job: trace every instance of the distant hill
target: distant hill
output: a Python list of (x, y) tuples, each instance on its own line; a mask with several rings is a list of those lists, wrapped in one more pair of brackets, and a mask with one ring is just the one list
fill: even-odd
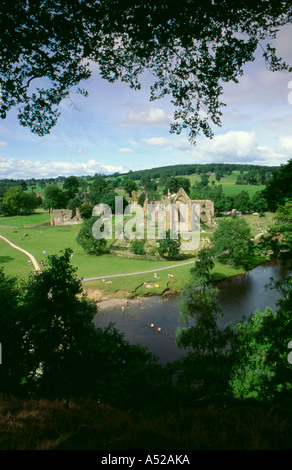
[(120, 173), (116, 172), (106, 177), (119, 177), (130, 176), (134, 180), (139, 180), (144, 173), (149, 174), (153, 178), (159, 178), (166, 175), (171, 176), (190, 175), (196, 173), (200, 174), (203, 173), (213, 173), (220, 171), (226, 175), (230, 174), (234, 171), (245, 172), (252, 170), (264, 170), (269, 173), (280, 168), (280, 166), (252, 165), (250, 164), (212, 163), (207, 164), (182, 164), (165, 166), (142, 170), (130, 171), (126, 173)]

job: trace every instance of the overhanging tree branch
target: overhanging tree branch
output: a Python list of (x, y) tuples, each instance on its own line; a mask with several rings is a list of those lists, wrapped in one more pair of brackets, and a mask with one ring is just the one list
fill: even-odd
[[(0, 30), (1, 49), (0, 56), (0, 82), (2, 89), (2, 101), (0, 107), (0, 116), (4, 119), (11, 108), (18, 108), (20, 125), (29, 127), (32, 132), (42, 136), (48, 133), (58, 120), (58, 107), (63, 99), (69, 96), (71, 89), (91, 77), (90, 62), (98, 64), (101, 77), (110, 82), (123, 81), (136, 90), (141, 88), (139, 78), (145, 69), (153, 74), (155, 81), (150, 90), (150, 100), (161, 99), (168, 95), (174, 107), (174, 122), (169, 130), (179, 133), (184, 129), (188, 129), (189, 139), (194, 142), (200, 133), (212, 138), (212, 125), (220, 125), (223, 105), (220, 99), (222, 92), (222, 82), (237, 81), (243, 72), (242, 68), (244, 64), (253, 60), (258, 46), (263, 47), (263, 55), (271, 70), (292, 71), (290, 67), (277, 56), (275, 48), (270, 44), (281, 26), (291, 23), (291, 6), (289, 1), (243, 0), (182, 0), (178, 1), (132, 0), (19, 0), (15, 2), (3, 0)], [(49, 78), (50, 84), (47, 89), (36, 89), (32, 91), (33, 80), (38, 77)], [(261, 43), (269, 41), (264, 47)], [(85, 90), (78, 89), (85, 94)]]

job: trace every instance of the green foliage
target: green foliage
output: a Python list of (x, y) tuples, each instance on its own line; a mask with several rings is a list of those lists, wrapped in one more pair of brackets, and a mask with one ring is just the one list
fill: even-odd
[(285, 393), (291, 393), (292, 373), (291, 365), (288, 361), (288, 345), (292, 337), (292, 277), (283, 280), (274, 282), (269, 286), (279, 291), (281, 295), (276, 312), (268, 307), (262, 313), (258, 308), (249, 319), (239, 322), (233, 326), (236, 336), (233, 346), (230, 353), (233, 364), (230, 386), (234, 397), (264, 399), (274, 399)]
[(292, 160), (288, 160), (290, 161), (285, 165), (281, 165), (281, 167), (277, 172), (276, 170), (272, 173), (272, 177), (264, 189), (263, 194), (267, 202), (269, 208), (272, 212), (276, 212), (278, 205), (285, 205), (285, 202), (289, 202), (292, 197)]
[(171, 194), (177, 193), (180, 188), (183, 188), (188, 195), (189, 195), (190, 191), (190, 182), (189, 178), (178, 176), (176, 177), (169, 177), (165, 179), (164, 185), (163, 194), (166, 195), (168, 194), (168, 190), (169, 190)]
[(24, 331), (24, 350), (23, 354), (26, 367), (26, 375), (25, 386), (32, 393), (37, 393), (41, 395), (52, 396), (69, 395), (73, 383), (77, 380), (74, 376), (74, 361), (78, 366), (78, 361), (83, 358), (87, 347), (87, 343), (94, 333), (94, 327), (92, 321), (96, 311), (94, 304), (88, 303), (84, 297), (78, 298), (82, 291), (82, 284), (76, 275), (76, 269), (70, 263), (71, 250), (67, 248), (61, 256), (48, 256), (48, 268), (37, 274), (30, 277), (25, 289), (21, 311)]
[(261, 250), (263, 252), (269, 253), (271, 258), (291, 259), (292, 251), (292, 204), (288, 204), (284, 206), (279, 206), (276, 212), (274, 219), (275, 223), (270, 226), (267, 234), (263, 238), (262, 236), (258, 245), (258, 250)]
[(178, 386), (188, 389), (200, 394), (205, 393), (223, 393), (226, 391), (229, 374), (229, 357), (225, 354), (225, 350), (232, 337), (231, 331), (227, 328), (220, 330), (217, 325), (218, 315), (222, 313), (217, 304), (218, 290), (210, 287), (198, 288), (190, 282), (181, 292), (178, 304), (179, 312), (179, 322), (183, 325), (183, 328), (178, 328), (176, 333), (178, 346), (187, 350), (187, 355), (176, 363), (176, 372), (178, 375)]
[(154, 192), (157, 188), (157, 186), (149, 174), (145, 173), (146, 174), (143, 174), (140, 181), (140, 185), (144, 188), (145, 191), (150, 191), (154, 190)]
[(92, 203), (88, 202), (83, 202), (79, 207), (80, 214), (83, 219), (89, 219), (92, 215), (93, 208), (94, 206)]
[(66, 208), (69, 201), (69, 198), (65, 191), (63, 191), (60, 187), (55, 184), (50, 184), (45, 187), (44, 194), (44, 196), (43, 207), (48, 210), (53, 209), (64, 209)]
[(270, 172), (266, 172), (265, 169), (252, 169), (254, 170), (249, 170), (247, 173), (238, 175), (236, 182), (236, 184), (241, 185), (245, 184), (252, 185), (265, 185), (270, 175)]
[(110, 207), (112, 214), (115, 214), (116, 212), (116, 197), (122, 197), (122, 206), (121, 208), (124, 212), (124, 210), (127, 205), (127, 201), (124, 197), (120, 196), (116, 193), (113, 191), (109, 191), (101, 197), (100, 203), (108, 205)]
[(38, 206), (39, 202), (34, 193), (30, 194), (25, 193), (20, 186), (12, 186), (6, 190), (3, 196), (3, 203), (1, 209), (2, 215), (8, 216), (33, 213)]
[(106, 251), (106, 238), (96, 238), (93, 234), (93, 228), (94, 224), (98, 221), (99, 217), (91, 217), (84, 221), (80, 230), (76, 238), (77, 243), (82, 246), (82, 247), (86, 253), (91, 253), (96, 255), (100, 255)]
[(126, 179), (123, 184), (124, 190), (127, 192), (129, 197), (131, 197), (133, 191), (137, 191), (138, 188), (136, 182), (131, 179)]
[(218, 225), (213, 236), (214, 253), (220, 255), (225, 253), (227, 256), (230, 263), (240, 264), (245, 256), (250, 253), (251, 243), (250, 244), (251, 234), (250, 227), (244, 218), (234, 217), (236, 218), (224, 219), (219, 220)]
[(147, 193), (143, 192), (139, 195), (137, 203), (138, 203), (142, 208), (144, 204), (146, 199), (146, 194)]
[(165, 258), (170, 259), (175, 259), (178, 257), (181, 243), (181, 238), (180, 234), (172, 234), (171, 230), (167, 230), (165, 234), (165, 238), (158, 239), (158, 251), (159, 255)]
[(260, 398), (267, 397), (269, 388), (268, 385), (271, 379), (273, 372), (271, 365), (267, 361), (267, 355), (272, 345), (267, 341), (262, 341), (261, 335), (264, 319), (273, 315), (273, 310), (267, 307), (263, 313), (258, 308), (249, 320), (238, 323), (235, 327), (236, 334), (235, 349), (233, 353), (233, 359), (235, 363), (232, 372), (232, 377), (230, 381), (230, 385), (233, 395), (237, 398)]
[(204, 186), (203, 187), (208, 185), (209, 179), (209, 175), (205, 173), (202, 173), (201, 176), (200, 186)]
[(195, 263), (193, 268), (191, 268), (190, 272), (193, 277), (195, 282), (201, 285), (207, 285), (211, 280), (211, 271), (215, 265), (213, 257), (213, 248), (204, 248), (199, 251), (198, 255), (198, 259)]
[(20, 322), (18, 305), (22, 302), (22, 285), (16, 277), (10, 277), (5, 274), (2, 266), (0, 269), (0, 296), (1, 300), (0, 317), (0, 340), (2, 355), (2, 362), (0, 365), (0, 391), (3, 393), (15, 393), (19, 392), (20, 386), (19, 378), (21, 374), (20, 367), (20, 359), (23, 353), (22, 341), (23, 335), (22, 328)]
[[(267, 66), (273, 71), (290, 71), (289, 66), (278, 57), (269, 40), (275, 37), (280, 27), (291, 22), (289, 2), (273, 3), (267, 9), (266, 0), (258, 0), (256, 6), (247, 2), (209, 2), (205, 4), (184, 1), (178, 9), (171, 0), (163, 2), (138, 2), (115, 0), (108, 2), (54, 2), (46, 0), (37, 4), (37, 16), (27, 2), (17, 3), (5, 1), (3, 5), (3, 15), (11, 19), (1, 31), (1, 50), (0, 71), (2, 90), (0, 114), (4, 120), (10, 108), (17, 108), (19, 121), (22, 126), (28, 126), (32, 132), (42, 136), (48, 133), (58, 120), (60, 103), (68, 96), (73, 86), (86, 97), (87, 92), (78, 85), (91, 76), (91, 62), (95, 63), (101, 77), (112, 83), (119, 79), (135, 89), (142, 87), (138, 79), (146, 70), (155, 77), (149, 96), (152, 101), (169, 95), (175, 109), (171, 132), (179, 133), (187, 127), (190, 141), (195, 141), (200, 133), (210, 138), (213, 134), (212, 126), (221, 124), (223, 83), (231, 81), (236, 82), (243, 72), (243, 66), (253, 60), (260, 43)], [(32, 88), (34, 79), (40, 75), (48, 79), (49, 86)], [(28, 31), (39, 32), (28, 36)], [(238, 35), (239, 30), (245, 34)]]
[(90, 187), (90, 191), (88, 196), (87, 194), (87, 201), (88, 201), (94, 205), (95, 205), (100, 203), (103, 196), (110, 190), (109, 186), (107, 182), (104, 178), (99, 178), (95, 180), (94, 180)]
[(3, 363), (0, 368), (0, 392), (17, 394), (25, 396), (52, 398), (90, 398), (128, 409), (141, 409), (151, 406), (158, 393), (162, 393), (169, 385), (167, 375), (157, 363), (157, 358), (143, 347), (130, 345), (111, 323), (104, 329), (95, 327), (93, 320), (97, 312), (96, 304), (89, 302), (83, 293), (82, 284), (70, 262), (72, 251), (68, 248), (59, 256), (49, 256), (48, 263), (41, 272), (33, 274), (26, 283), (19, 285), (15, 278), (8, 278), (0, 269), (0, 292), (2, 300), (0, 316), (0, 339), (3, 346)]
[(144, 249), (145, 240), (135, 239), (131, 242), (130, 249), (130, 251), (133, 253), (140, 255), (145, 255), (145, 247)]
[(78, 195), (71, 199), (70, 199), (67, 205), (67, 209), (72, 210), (74, 215), (75, 213), (77, 208), (79, 209), (83, 202), (81, 198)]
[(247, 191), (241, 191), (240, 193), (234, 196), (233, 201), (233, 208), (243, 213), (246, 213), (250, 211), (250, 197)]
[(73, 199), (78, 195), (79, 185), (79, 181), (77, 177), (72, 175), (65, 179), (63, 187), (63, 190), (66, 191), (67, 195), (68, 195), (69, 199)]
[(229, 211), (233, 206), (233, 198), (226, 196), (223, 192), (223, 188), (222, 184), (212, 187), (207, 185), (205, 186), (199, 183), (195, 183), (192, 187), (190, 195), (191, 199), (208, 199), (214, 201), (214, 211), (216, 216), (218, 216), (223, 212), (227, 210)]
[(252, 197), (250, 201), (250, 208), (252, 212), (258, 212), (261, 214), (262, 214), (268, 210), (268, 205), (266, 200), (263, 195), (263, 192), (261, 191), (257, 191)]

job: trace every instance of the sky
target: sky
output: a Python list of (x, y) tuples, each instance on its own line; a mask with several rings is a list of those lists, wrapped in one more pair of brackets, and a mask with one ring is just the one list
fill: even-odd
[[(89, 93), (88, 98), (74, 93), (67, 99), (62, 102), (60, 107), (61, 115), (56, 125), (47, 136), (41, 137), (32, 134), (30, 129), (19, 126), (16, 109), (9, 112), (5, 120), (0, 120), (0, 179), (8, 178), (15, 179), (44, 178), (75, 175), (79, 176), (92, 175), (96, 173), (111, 174), (115, 172), (125, 172), (179, 164), (232, 163), (277, 166), (287, 163), (292, 155), (292, 73), (272, 72), (266, 68), (263, 58), (259, 55), (256, 61), (246, 65), (238, 84), (225, 84), (222, 100), (227, 106), (223, 108), (222, 127), (213, 127), (214, 136), (212, 140), (203, 136), (198, 138), (195, 146), (188, 141), (187, 133), (170, 134), (170, 126), (173, 114), (173, 106), (165, 99), (149, 102), (151, 77), (147, 72), (143, 77), (141, 90), (131, 90), (127, 84), (119, 82), (111, 84), (100, 78), (97, 70), (93, 69), (92, 77), (83, 84)], [(292, 65), (292, 25), (282, 28), (275, 43), (279, 55)]]

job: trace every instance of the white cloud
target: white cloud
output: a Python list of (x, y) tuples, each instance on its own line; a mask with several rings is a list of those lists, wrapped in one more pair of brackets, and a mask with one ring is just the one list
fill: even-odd
[(134, 150), (132, 148), (124, 147), (123, 148), (119, 148), (117, 151), (117, 152), (122, 153), (132, 153)]
[(292, 148), (292, 138), (289, 136), (280, 136), (278, 139), (278, 145), (274, 146), (261, 145), (259, 142), (255, 132), (239, 131), (231, 131), (224, 134), (215, 136), (212, 140), (206, 139), (198, 141), (197, 146), (193, 148), (191, 153), (193, 158), (198, 162), (207, 163), (245, 163), (267, 165), (279, 165), (288, 161), (290, 157)]
[(279, 144), (280, 148), (284, 151), (289, 152), (292, 154), (292, 136), (280, 136), (279, 139)]
[(190, 159), (196, 163), (243, 163), (267, 165), (279, 165), (286, 162), (291, 158), (292, 148), (292, 136), (280, 136), (275, 145), (260, 144), (256, 132), (241, 131), (230, 131), (223, 134), (215, 135), (212, 139), (202, 138), (198, 140), (196, 146), (191, 145), (187, 138), (173, 139), (162, 137), (154, 137), (146, 138), (142, 140), (147, 146), (163, 150), (168, 150), (181, 151), (189, 155), (188, 160)]
[(91, 159), (86, 162), (78, 162), (70, 161), (72, 162), (50, 161), (44, 162), (40, 161), (8, 159), (0, 155), (0, 173), (2, 178), (10, 178), (14, 179), (27, 178), (42, 178), (62, 176), (69, 176), (73, 174), (77, 176), (88, 175), (92, 175), (96, 173), (100, 173), (109, 174), (115, 172), (125, 172), (124, 168), (121, 166), (109, 165), (102, 161), (98, 161)]
[(174, 139), (162, 137), (149, 137), (151, 138), (146, 138), (142, 139), (142, 143), (143, 141), (147, 146), (165, 148), (170, 147), (174, 149), (184, 151), (188, 151), (190, 150), (192, 146), (190, 142), (185, 138), (179, 138), (181, 139), (174, 138)]
[(144, 138), (143, 141), (146, 145), (150, 146), (159, 147), (167, 147), (171, 145), (171, 143), (170, 139), (167, 139), (163, 137), (153, 137), (149, 138)]
[(155, 108), (151, 107), (143, 110), (131, 109), (126, 118), (121, 125), (132, 126), (161, 126), (165, 127), (169, 125), (172, 120), (172, 116), (166, 113), (163, 109), (159, 108)]
[(256, 135), (254, 132), (238, 131), (232, 131), (221, 135), (217, 135), (212, 139), (206, 139), (198, 141), (198, 150), (202, 153), (211, 155), (217, 158), (220, 154), (220, 158), (224, 157), (228, 159), (232, 158), (236, 160), (243, 158), (247, 158), (252, 157), (252, 154), (257, 145)]

